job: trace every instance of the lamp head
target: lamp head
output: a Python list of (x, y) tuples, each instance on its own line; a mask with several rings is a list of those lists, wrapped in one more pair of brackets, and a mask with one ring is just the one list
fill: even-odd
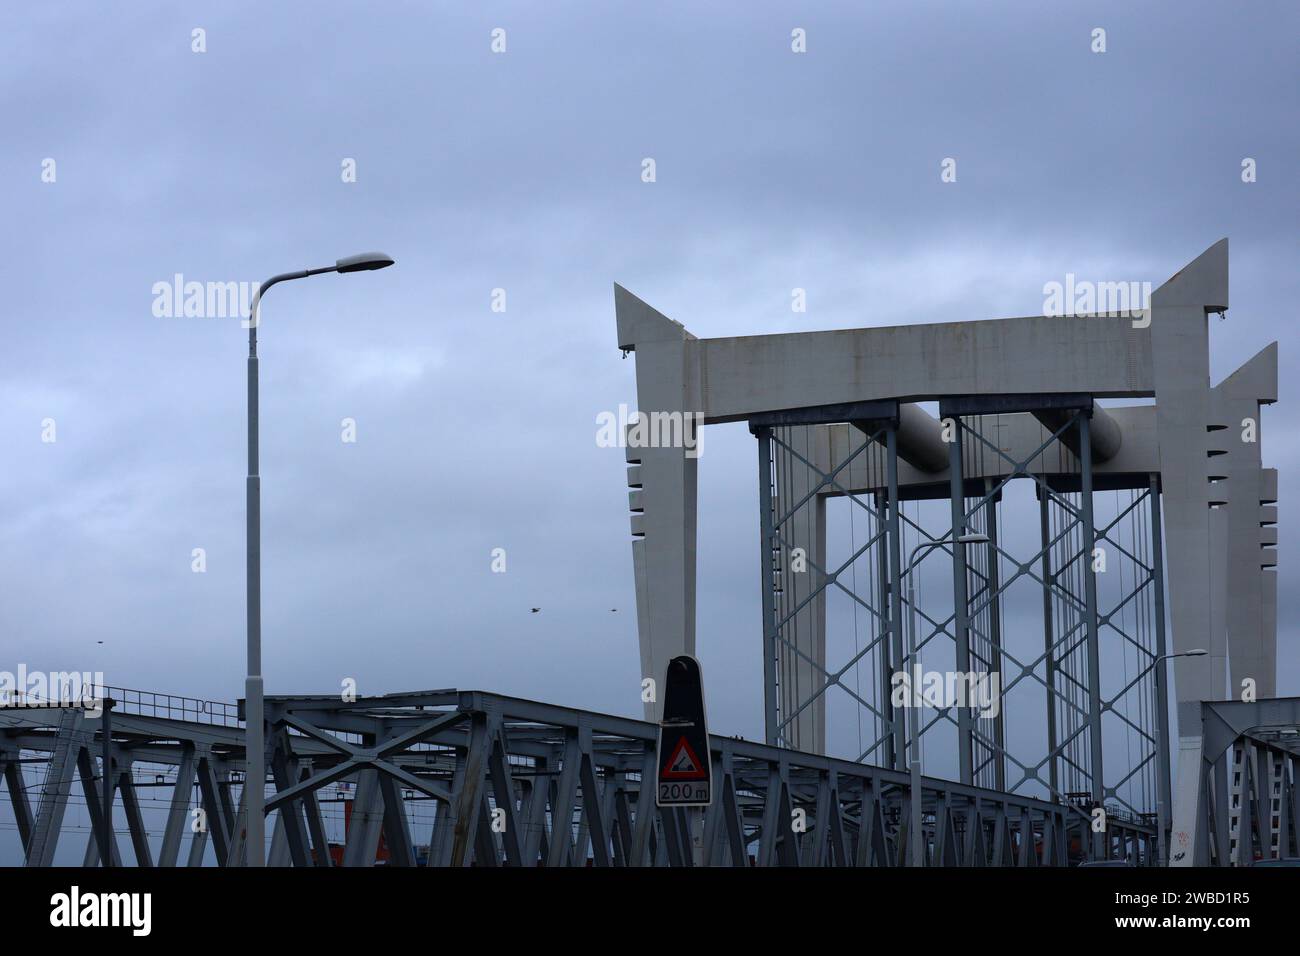
[(383, 252), (366, 252), (337, 260), (335, 271), (341, 274), (362, 271), (369, 271), (381, 269), (395, 264), (395, 260)]

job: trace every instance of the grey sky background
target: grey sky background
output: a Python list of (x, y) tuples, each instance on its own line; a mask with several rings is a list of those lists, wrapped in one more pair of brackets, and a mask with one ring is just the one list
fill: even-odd
[[(1289, 513), (1300, 489), (1295, 335), (1297, 98), (1293, 42), (1300, 19), (1293, 4), (401, 3), (157, 3), (10, 5), (0, 16), (5, 307), (0, 393), (0, 669), (102, 670), (110, 684), (228, 700), (243, 694), (245, 333), (237, 319), (154, 318), (152, 284), (163, 280), (250, 281), (374, 248), (398, 258), (389, 271), (292, 283), (267, 296), (261, 332), (265, 671), (268, 693), (333, 693), (351, 676), (364, 694), (435, 687), (475, 687), (630, 715), (641, 713), (623, 452), (595, 446), (596, 414), (635, 402), (634, 361), (616, 351), (612, 283), (619, 282), (701, 337), (1040, 314), (1044, 282), (1079, 278), (1162, 282), (1221, 236), (1232, 238), (1232, 310), (1211, 322), (1216, 383), (1272, 340), (1281, 340), (1281, 403), (1263, 417), (1264, 462), (1280, 469), (1279, 693), (1300, 694), (1300, 580)], [(741, 424), (709, 429), (701, 469), (699, 641), (715, 731), (761, 734), (756, 487), (752, 438)], [(508, 573), (490, 573), (491, 548), (507, 548)], [(808, 53), (790, 53), (792, 28), (807, 29)], [(940, 183), (942, 158), (958, 160), (958, 182)], [(1242, 158), (1258, 160), (1259, 182), (1241, 183)], [(807, 288), (808, 312), (790, 311), (791, 288)], [(1089, 51), (1092, 28), (1107, 29), (1107, 53)], [(507, 30), (508, 53), (489, 52), (494, 27)], [(357, 420), (357, 443), (340, 442), (342, 418)], [(194, 547), (207, 549), (207, 573), (190, 572)], [(641, 182), (642, 158), (656, 159), (658, 182)], [(206, 29), (207, 53), (190, 52), (193, 28)], [(506, 313), (489, 310), (494, 287), (507, 289)], [(56, 419), (57, 443), (41, 443), (42, 419)], [(343, 159), (356, 159), (358, 182), (341, 182)], [(41, 182), (43, 159), (57, 161), (57, 183)]]

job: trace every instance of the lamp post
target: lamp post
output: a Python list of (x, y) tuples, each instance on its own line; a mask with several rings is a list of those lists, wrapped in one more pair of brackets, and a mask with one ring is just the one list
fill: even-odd
[[(923, 866), (924, 842), (922, 836), (921, 764), (919, 754), (919, 747), (921, 730), (919, 713), (913, 696), (906, 708), (909, 714), (909, 767), (911, 798), (909, 831), (911, 848), (911, 865), (916, 867)], [(918, 553), (947, 545), (949, 541), (946, 537), (922, 543), (913, 548), (903, 573), (908, 577), (909, 636), (908, 643), (908, 661), (915, 671), (908, 681), (909, 693), (914, 695), (913, 679), (917, 676), (916, 593), (915, 579), (912, 575)], [(986, 543), (990, 540), (987, 535), (980, 533), (968, 533), (956, 537), (955, 544), (962, 546), (979, 543)]]
[(245, 691), (246, 700), (245, 849), (247, 866), (261, 867), (265, 865), (265, 758), (263, 681), (261, 673), (260, 477), (258, 471), (258, 380), (257, 327), (261, 299), (271, 287), (281, 282), (327, 273), (345, 273), (377, 270), (393, 265), (395, 260), (383, 253), (371, 252), (340, 259), (332, 266), (278, 274), (262, 283), (253, 301), (249, 321), (249, 350), (247, 368), (248, 398), (248, 472), (246, 482), (246, 545), (247, 671)]
[[(1166, 827), (1168, 809), (1165, 805), (1163, 784), (1157, 783), (1157, 796), (1158, 858), (1160, 866), (1168, 866)], [(1153, 669), (1165, 661), (1182, 657), (1198, 657), (1208, 655), (1208, 650), (1198, 648), (1182, 652), (1160, 655), (1153, 659), (1148, 669)], [(1161, 732), (1161, 720), (1157, 717), (1154, 728), (1156, 747), (1155, 756), (1159, 767), (1160, 749), (1163, 744)]]

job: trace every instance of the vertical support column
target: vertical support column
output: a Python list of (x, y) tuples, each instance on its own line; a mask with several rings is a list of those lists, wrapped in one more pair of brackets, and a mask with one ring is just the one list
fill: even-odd
[(102, 792), (101, 803), (104, 820), (100, 838), (100, 853), (104, 868), (112, 867), (114, 862), (111, 844), (113, 840), (112, 809), (115, 774), (113, 769), (112, 748), (111, 714), (113, 702), (111, 698), (104, 698), (101, 703), (100, 727), (102, 742), (101, 770), (102, 776)]
[[(900, 506), (898, 483), (897, 433), (895, 427), (889, 427), (886, 434), (887, 452), (887, 481), (888, 515), (887, 522), (889, 627), (892, 657), (896, 667), (900, 669), (913, 667), (914, 662), (904, 660), (904, 639), (903, 629)], [(895, 770), (907, 770), (907, 760), (904, 721), (895, 715), (893, 730)], [(892, 688), (892, 675), (886, 674), (887, 690)], [(889, 700), (892, 696), (887, 693), (884, 699)]]
[[(809, 675), (809, 687), (822, 688), (826, 681), (827, 657), (826, 637), (827, 583), (824, 575), (810, 569), (799, 576), (809, 582), (817, 578), (814, 587), (820, 589), (806, 610), (811, 617), (812, 653), (816, 666), (805, 664), (805, 670)], [(818, 567), (826, 568), (827, 561), (826, 512), (828, 499), (818, 493), (806, 506), (812, 510), (809, 519), (810, 532), (809, 552)], [(808, 709), (813, 728), (811, 745), (804, 748), (818, 754), (827, 754), (827, 709), (828, 695), (823, 688)], [(815, 429), (807, 429), (815, 441), (820, 433)], [(849, 507), (859, 507), (850, 500)], [(825, 452), (829, 458), (829, 447)]]
[(1053, 573), (1051, 565), (1051, 538), (1049, 514), (1050, 496), (1047, 490), (1041, 485), (1037, 488), (1040, 507), (1041, 568), (1043, 583), (1043, 604), (1046, 698), (1046, 711), (1048, 740), (1050, 797), (1054, 801), (1060, 799), (1061, 792), (1058, 775), (1056, 711), (1056, 685), (1052, 591)]
[[(1083, 524), (1085, 604), (1085, 618), (1087, 638), (1089, 711), (1090, 775), (1091, 797), (1096, 806), (1104, 805), (1103, 755), (1101, 729), (1101, 691), (1100, 658), (1096, 580), (1093, 568), (1093, 551), (1095, 547), (1095, 528), (1093, 506), (1092, 456), (1090, 434), (1090, 421), (1087, 413), (1081, 411), (1077, 416), (1081, 486), (1080, 506)], [(1104, 852), (1103, 833), (1093, 833), (1094, 859), (1103, 858)]]
[[(771, 435), (775, 467), (773, 546), (778, 646), (778, 711), (782, 716), (780, 735), (784, 746), (819, 755), (825, 752), (826, 680), (826, 586), (825, 497), (818, 492), (822, 477), (820, 466), (830, 470), (830, 450), (825, 429), (807, 425), (778, 428)], [(794, 562), (794, 548), (802, 549), (808, 564), (801, 571)]]
[(1169, 721), (1168, 674), (1166, 662), (1162, 659), (1167, 652), (1165, 627), (1163, 533), (1161, 515), (1159, 475), (1151, 474), (1149, 482), (1151, 545), (1153, 576), (1152, 580), (1156, 665), (1155, 669), (1157, 760), (1157, 813), (1159, 866), (1168, 865), (1167, 841), (1169, 826), (1169, 815), (1172, 802), (1170, 756), (1171, 742)]
[[(985, 478), (985, 493), (991, 496), (985, 506), (985, 525), (989, 542), (986, 546), (987, 560), (987, 579), (986, 590), (988, 606), (990, 657), (989, 666), (1000, 675), (1002, 670), (1002, 645), (1001, 632), (998, 521), (998, 508), (996, 496), (992, 496), (994, 479)], [(995, 788), (1000, 791), (1006, 790), (1005, 756), (1005, 714), (1001, 692), (1004, 682), (999, 675), (998, 688), (999, 699), (997, 716), (993, 718), (996, 752), (994, 757)]]
[(879, 613), (887, 639), (880, 645), (876, 678), (881, 711), (885, 716), (888, 731), (883, 747), (883, 753), (872, 762), (882, 766), (899, 767), (899, 726), (901, 715), (892, 705), (892, 674), (902, 666), (901, 657), (894, 646), (893, 636), (894, 632), (891, 595), (890, 538), (888, 532), (887, 494), (876, 490), (872, 496), (878, 531), (880, 536), (875, 547), (876, 586), (880, 604)]
[[(957, 540), (966, 533), (962, 433), (965, 425), (957, 415), (958, 427), (954, 430), (953, 439), (949, 446), (950, 466), (950, 492), (952, 523), (954, 620), (955, 626), (955, 668), (964, 674), (970, 672), (970, 656), (969, 605), (965, 548)], [(958, 709), (959, 774), (961, 783), (968, 785), (973, 783), (972, 760), (972, 720), (970, 708), (962, 707)]]
[(777, 678), (776, 673), (776, 619), (773, 590), (773, 569), (772, 562), (773, 536), (771, 454), (771, 442), (770, 429), (763, 427), (756, 432), (759, 456), (759, 501), (761, 536), (760, 555), (763, 625), (763, 643), (764, 705), (766, 740), (768, 745), (778, 746)]

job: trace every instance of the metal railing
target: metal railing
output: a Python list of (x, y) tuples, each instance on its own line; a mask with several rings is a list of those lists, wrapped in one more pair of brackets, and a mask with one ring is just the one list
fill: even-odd
[(243, 727), (236, 704), (135, 689), (110, 686), (83, 685), (76, 688), (56, 689), (54, 694), (43, 696), (17, 691), (0, 694), (0, 707), (53, 708), (72, 706), (84, 706), (93, 709), (100, 700), (113, 699), (115, 712), (200, 723), (228, 727)]

